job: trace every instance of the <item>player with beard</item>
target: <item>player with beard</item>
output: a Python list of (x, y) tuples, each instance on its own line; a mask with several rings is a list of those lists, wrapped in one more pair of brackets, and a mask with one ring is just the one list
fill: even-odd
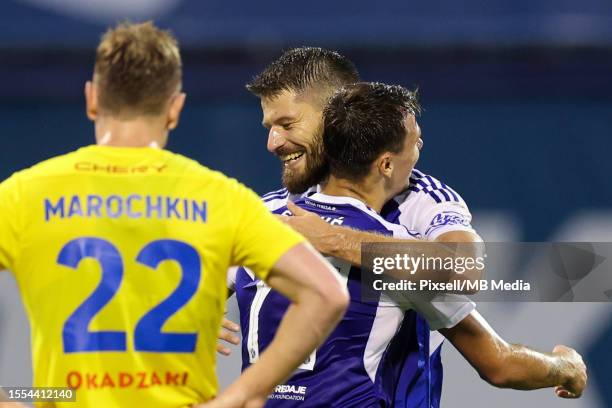
[[(428, 343), (428, 330), (416, 330), (416, 313), (406, 310), (418, 310), (435, 329), (452, 327), (473, 311), (473, 303), (441, 295), (432, 302), (411, 298), (409, 302), (397, 302), (362, 285), (362, 269), (345, 261), (329, 257), (330, 261), (339, 271), (344, 279), (351, 298), (350, 306), (339, 326), (286, 383), (276, 388), (266, 407), (387, 407), (399, 400), (413, 406), (430, 406), (430, 392), (427, 380), (429, 357), (426, 353), (419, 354), (419, 345)], [(379, 121), (371, 126), (379, 131), (363, 128), (363, 136), (353, 146), (370, 166), (361, 171), (348, 171), (353, 177), (349, 180), (333, 171), (320, 191), (298, 199), (295, 203), (332, 223), (393, 237), (410, 238), (410, 234), (403, 226), (387, 222), (378, 214), (385, 203), (403, 189), (417, 159), (422, 142), (415, 115), (419, 110), (416, 95), (400, 87), (364, 84), (364, 89), (359, 91), (377, 110), (367, 109)], [(240, 268), (230, 279), (230, 287), (235, 288), (243, 336), (243, 370), (258, 360), (260, 350), (265, 350), (285, 312), (288, 300), (268, 287), (245, 268)], [(380, 172), (374, 164), (380, 156), (391, 167), (389, 171)], [(273, 210), (275, 214), (290, 214), (285, 205)], [(395, 391), (401, 388), (401, 395), (396, 396)]]
[[(292, 201), (301, 196), (307, 196), (317, 190), (328, 173), (327, 164), (323, 154), (322, 133), (323, 126), (322, 113), (328, 98), (342, 86), (360, 81), (359, 76), (353, 64), (339, 53), (319, 48), (306, 47), (289, 50), (272, 63), (248, 85), (247, 89), (260, 98), (263, 115), (262, 125), (269, 130), (267, 149), (281, 160), (283, 188), (263, 195), (263, 199), (271, 209), (280, 201)], [(406, 182), (405, 189), (385, 205), (382, 213), (389, 221), (397, 222), (418, 233), (420, 238), (432, 241), (470, 243), (482, 243), (481, 239), (470, 225), (471, 215), (463, 199), (449, 186), (415, 168)], [(379, 235), (360, 232), (319, 222), (317, 217), (303, 215), (292, 218), (289, 222), (293, 227), (303, 232), (322, 253), (359, 265), (361, 261), (360, 245), (364, 242), (385, 242)], [(448, 272), (440, 269), (439, 274)]]
[[(558, 395), (564, 397), (579, 397), (586, 383), (586, 369), (580, 356), (570, 348), (558, 345), (551, 354), (540, 353), (523, 346), (508, 344), (495, 333), (475, 310), (473, 304), (453, 295), (439, 295), (432, 301), (426, 301), (418, 295), (411, 296), (408, 303), (379, 292), (374, 294), (361, 282), (364, 277), (361, 269), (339, 259), (329, 257), (346, 282), (351, 298), (349, 309), (338, 327), (285, 384), (277, 387), (267, 403), (266, 407), (400, 407), (431, 406), (438, 398), (422, 383), (425, 379), (417, 373), (429, 363), (420, 356), (406, 356), (406, 349), (425, 341), (422, 334), (413, 330), (414, 320), (403, 316), (406, 306), (418, 310), (433, 327), (445, 335), (488, 382), (496, 386), (525, 390), (556, 386)], [(420, 110), (415, 94), (401, 87), (374, 83), (357, 83), (343, 88), (332, 97), (324, 112), (323, 144), (326, 161), (329, 165), (329, 177), (318, 192), (297, 199), (292, 212), (308, 210), (330, 223), (393, 237), (408, 238), (413, 234), (403, 226), (387, 222), (379, 215), (385, 203), (405, 188), (404, 182), (413, 169), (423, 144), (415, 116)], [(240, 310), (243, 333), (243, 369), (255, 362), (272, 338), (289, 303), (287, 299), (269, 288), (246, 269), (241, 268), (236, 272), (234, 285)], [(291, 216), (285, 204), (272, 212)]]
[[(269, 131), (267, 149), (281, 159), (284, 188), (265, 194), (262, 198), (271, 212), (287, 205), (296, 216), (288, 218), (288, 223), (303, 233), (321, 252), (360, 267), (360, 248), (362, 242), (414, 242), (329, 224), (316, 215), (295, 207), (291, 202), (315, 193), (328, 171), (323, 155), (322, 133), (323, 125), (322, 112), (329, 97), (341, 86), (359, 81), (357, 70), (349, 60), (335, 52), (318, 48), (305, 47), (289, 50), (273, 62), (246, 87), (260, 99), (263, 113), (263, 124)], [(443, 242), (480, 243), (481, 239), (470, 225), (471, 215), (465, 203), (454, 190), (434, 178), (414, 169), (401, 193), (385, 204), (381, 213), (387, 220), (401, 224), (424, 239)], [(413, 373), (411, 385), (398, 387), (395, 399), (399, 406), (410, 403), (412, 407), (438, 407), (441, 393), (442, 375), (440, 351), (443, 338), (438, 332), (432, 332), (429, 341), (422, 341), (418, 347), (406, 345), (403, 358), (417, 358), (424, 362), (419, 373)], [(414, 321), (410, 329), (425, 339), (430, 335), (428, 324), (412, 311), (407, 311), (405, 321)], [(494, 360), (482, 374), (494, 383), (502, 385), (499, 360)], [(429, 388), (429, 399), (415, 403), (410, 396), (419, 394), (411, 386)], [(488, 333), (477, 320), (474, 331)], [(448, 271), (435, 271), (442, 276)]]
[[(323, 125), (322, 112), (329, 97), (342, 86), (359, 81), (359, 74), (351, 61), (336, 52), (314, 47), (305, 47), (288, 50), (249, 83), (246, 88), (260, 98), (263, 115), (263, 126), (269, 130), (267, 149), (281, 160), (283, 188), (263, 195), (263, 200), (271, 212), (287, 204), (297, 214), (287, 222), (302, 233), (323, 253), (360, 267), (360, 248), (362, 242), (402, 242), (403, 240), (325, 223), (318, 216), (294, 208), (291, 202), (314, 193), (320, 189), (318, 185), (329, 172), (323, 153), (322, 133)], [(402, 224), (420, 238), (443, 242), (478, 243), (482, 241), (470, 225), (471, 215), (465, 203), (454, 190), (434, 178), (414, 169), (403, 191), (385, 205), (381, 214), (389, 221)], [(419, 344), (405, 345), (405, 358), (417, 358), (424, 362), (421, 369), (413, 375), (412, 385), (430, 389), (431, 401), (422, 401), (422, 407), (438, 407), (442, 384), (441, 346), (443, 338), (438, 332), (430, 332), (426, 321), (412, 311), (406, 311), (406, 321), (413, 321), (411, 329), (424, 340)], [(398, 390), (398, 398), (410, 399), (409, 394), (415, 390), (409, 387)], [(448, 271), (434, 271), (443, 279), (448, 279)], [(419, 279), (419, 273), (404, 278)], [(232, 330), (231, 324), (226, 322), (225, 327)], [(467, 273), (458, 279), (473, 276)], [(224, 339), (231, 339), (230, 335), (224, 334)], [(421, 245), (418, 252), (426, 249)]]

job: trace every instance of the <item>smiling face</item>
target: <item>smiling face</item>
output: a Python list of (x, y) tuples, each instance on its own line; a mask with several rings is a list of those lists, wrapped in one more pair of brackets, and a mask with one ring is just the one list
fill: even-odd
[(283, 183), (291, 193), (297, 194), (322, 181), (327, 172), (327, 166), (324, 158), (322, 138), (323, 121), (322, 116), (323, 104), (320, 97), (306, 93), (299, 95), (292, 91), (285, 90), (276, 96), (262, 98), (261, 103), (263, 114), (262, 124), (268, 131), (267, 149), (280, 159), (282, 167), (282, 177)]

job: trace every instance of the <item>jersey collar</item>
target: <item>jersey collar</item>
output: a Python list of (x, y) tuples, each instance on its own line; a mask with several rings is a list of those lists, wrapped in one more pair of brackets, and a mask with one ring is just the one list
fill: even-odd
[(317, 192), (305, 198), (306, 198), (326, 204), (345, 205), (350, 205), (366, 212), (376, 212), (369, 207), (364, 203), (356, 198), (343, 196), (334, 196), (325, 194), (321, 192)]

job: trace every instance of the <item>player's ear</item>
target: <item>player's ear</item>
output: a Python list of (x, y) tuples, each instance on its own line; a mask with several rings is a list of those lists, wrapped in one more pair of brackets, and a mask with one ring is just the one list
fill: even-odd
[(181, 92), (173, 96), (170, 102), (167, 119), (167, 129), (171, 130), (175, 129), (178, 125), (181, 113), (185, 103), (186, 94)]
[(390, 178), (393, 172), (394, 167), (393, 164), (393, 160), (392, 156), (390, 152), (385, 152), (376, 160), (377, 166), (379, 172), (383, 177)]
[(85, 89), (84, 89), (86, 104), (86, 112), (87, 116), (91, 121), (95, 121), (98, 115), (98, 99), (97, 88), (95, 84), (91, 81), (87, 81), (85, 84)]

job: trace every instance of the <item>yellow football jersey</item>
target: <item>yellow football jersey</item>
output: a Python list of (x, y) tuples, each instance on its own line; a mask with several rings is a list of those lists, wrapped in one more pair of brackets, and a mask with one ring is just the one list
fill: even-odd
[(35, 386), (71, 387), (76, 390), (76, 403), (45, 403), (40, 406), (93, 407), (183, 407), (209, 399), (218, 391), (215, 369), (215, 346), (226, 299), (226, 271), (230, 265), (246, 265), (263, 279), (282, 254), (303, 240), (301, 236), (273, 218), (255, 194), (239, 183), (182, 156), (161, 149), (89, 146), (72, 153), (49, 160), (14, 175), (0, 185), (0, 266), (10, 269), (16, 277), (31, 325)]

